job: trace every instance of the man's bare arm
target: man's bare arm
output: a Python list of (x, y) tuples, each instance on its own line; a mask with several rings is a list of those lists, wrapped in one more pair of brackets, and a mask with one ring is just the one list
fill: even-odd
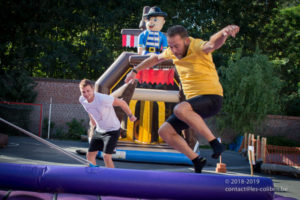
[(210, 53), (217, 49), (219, 49), (224, 44), (228, 37), (229, 36), (235, 37), (237, 33), (238, 33), (240, 28), (238, 26), (234, 25), (231, 25), (227, 26), (218, 32), (211, 36), (209, 41), (204, 44), (202, 50), (206, 53)]
[(90, 114), (88, 114), (89, 116), (91, 125), (94, 127), (96, 126), (96, 124), (93, 118)]
[(164, 61), (165, 60), (162, 56), (162, 54), (157, 55), (155, 54), (156, 55), (151, 55), (150, 57), (146, 59), (134, 68), (131, 72), (128, 73), (126, 78), (125, 81), (127, 84), (130, 80), (134, 79), (138, 71), (148, 68), (152, 67)]
[(136, 119), (136, 118), (132, 113), (128, 105), (124, 100), (117, 98), (115, 98), (113, 104), (113, 106), (117, 106), (122, 107), (120, 108), (124, 111), (131, 121), (135, 121)]

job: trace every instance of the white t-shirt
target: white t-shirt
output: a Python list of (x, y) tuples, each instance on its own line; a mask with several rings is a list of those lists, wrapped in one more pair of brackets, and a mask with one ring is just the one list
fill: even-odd
[(108, 95), (95, 92), (95, 96), (93, 102), (90, 103), (82, 96), (79, 97), (79, 101), (83, 106), (86, 111), (92, 116), (96, 124), (96, 131), (101, 132), (105, 132), (114, 131), (120, 129), (120, 122), (117, 117), (114, 109), (113, 106), (114, 97)]

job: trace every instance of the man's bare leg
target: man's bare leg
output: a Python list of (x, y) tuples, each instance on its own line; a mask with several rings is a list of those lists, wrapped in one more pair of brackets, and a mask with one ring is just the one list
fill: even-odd
[(193, 161), (196, 173), (201, 173), (202, 169), (205, 165), (206, 163), (206, 159), (204, 158), (199, 157), (199, 155), (194, 152), (189, 146), (185, 140), (179, 135), (177, 133), (173, 127), (167, 122), (165, 122), (159, 129), (159, 134), (165, 142), (166, 142), (176, 150), (186, 155), (189, 159)]
[(187, 143), (174, 129), (169, 123), (165, 122), (159, 129), (159, 134), (162, 138), (165, 141), (176, 150), (186, 155), (191, 160), (197, 157), (198, 155), (191, 149)]
[(174, 108), (174, 113), (176, 117), (183, 121), (196, 131), (199, 135), (200, 134), (207, 139), (210, 143), (214, 151), (212, 157), (217, 159), (224, 150), (223, 146), (221, 145), (208, 127), (202, 117), (195, 112), (193, 110), (190, 104), (186, 102), (183, 102), (179, 104)]
[(86, 156), (88, 161), (89, 161), (94, 165), (96, 165), (96, 157), (98, 153), (98, 151), (94, 151), (92, 152), (87, 152), (87, 155)]
[(112, 160), (112, 154), (107, 154), (103, 153), (103, 159), (106, 167), (109, 168), (114, 168), (114, 164)]

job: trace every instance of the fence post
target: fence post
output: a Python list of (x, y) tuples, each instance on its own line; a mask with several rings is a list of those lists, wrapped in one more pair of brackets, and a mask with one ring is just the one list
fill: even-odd
[(261, 160), (261, 146), (260, 137), (261, 136), (257, 135), (256, 144), (256, 160), (259, 161)]
[(262, 137), (261, 148), (261, 158), (264, 164), (265, 162), (266, 164), (266, 154), (267, 150), (266, 147), (267, 149), (266, 145), (267, 141), (265, 137)]
[(51, 118), (52, 104), (52, 96), (50, 99), (49, 113), (48, 126), (48, 140), (50, 137), (50, 132), (51, 122)]
[(248, 137), (246, 132), (244, 135), (244, 144), (243, 151), (246, 152), (247, 152), (248, 144)]
[(253, 175), (253, 161), (254, 147), (252, 146), (248, 146), (248, 158), (250, 167), (251, 175), (252, 177)]
[(248, 149), (248, 147), (251, 146), (251, 133), (249, 133), (248, 136), (247, 151)]
[(254, 134), (251, 134), (251, 146), (253, 146), (252, 155), (252, 163), (254, 166), (256, 162), (255, 157), (255, 149), (256, 151), (255, 144), (255, 139)]

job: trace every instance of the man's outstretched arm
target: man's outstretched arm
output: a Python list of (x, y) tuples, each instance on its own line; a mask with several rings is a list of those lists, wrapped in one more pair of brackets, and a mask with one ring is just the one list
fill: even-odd
[(132, 113), (128, 105), (123, 99), (115, 98), (113, 102), (113, 106), (117, 106), (122, 107), (120, 108), (124, 111), (131, 121), (135, 121), (137, 119)]
[(240, 28), (236, 25), (229, 25), (227, 26), (218, 32), (211, 36), (209, 41), (203, 45), (203, 46), (202, 50), (206, 53), (210, 53), (217, 49), (218, 49), (224, 44), (228, 37), (229, 36), (235, 37), (237, 33), (238, 33)]
[(127, 75), (125, 81), (127, 84), (130, 80), (134, 79), (138, 71), (148, 68), (152, 67), (165, 60), (162, 56), (162, 54), (157, 55), (155, 54), (153, 55), (152, 55), (146, 59), (138, 65), (130, 72)]

